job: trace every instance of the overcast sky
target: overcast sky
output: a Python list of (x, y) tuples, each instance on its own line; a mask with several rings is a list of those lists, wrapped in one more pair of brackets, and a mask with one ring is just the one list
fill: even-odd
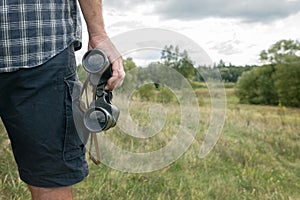
[[(276, 42), (282, 39), (287, 39), (300, 40), (300, 0), (199, 0), (103, 0), (104, 17), (107, 31), (110, 36), (115, 36), (124, 32), (142, 28), (161, 28), (180, 33), (193, 40), (205, 50), (213, 62), (217, 62), (221, 59), (228, 63), (230, 62), (236, 65), (259, 64), (259, 54), (261, 50), (266, 49)], [(130, 55), (140, 64), (159, 56), (159, 51)], [(84, 35), (86, 42), (86, 29)]]

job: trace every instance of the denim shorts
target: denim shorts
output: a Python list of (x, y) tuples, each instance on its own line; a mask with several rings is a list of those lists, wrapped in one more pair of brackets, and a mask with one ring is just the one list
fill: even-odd
[(72, 93), (74, 84), (77, 80), (75, 57), (73, 47), (72, 45), (42, 65), (37, 67), (26, 69), (21, 69), (14, 72), (0, 73), (0, 115), (9, 137), (21, 179), (26, 183), (33, 186), (48, 188), (70, 186), (83, 180), (88, 174), (88, 166), (85, 157), (85, 146), (78, 135), (73, 118), (72, 109)]

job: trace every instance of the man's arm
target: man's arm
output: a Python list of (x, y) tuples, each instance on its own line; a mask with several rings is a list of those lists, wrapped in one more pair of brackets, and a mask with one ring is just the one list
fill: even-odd
[(113, 70), (112, 76), (107, 82), (105, 89), (113, 89), (117, 87), (121, 86), (122, 83), (125, 77), (125, 73), (124, 71), (123, 64), (121, 56), (111, 42), (105, 31), (103, 16), (102, 11), (102, 0), (79, 0), (80, 5), (84, 18), (86, 22), (89, 36), (89, 41), (88, 48), (91, 49), (95, 48), (99, 48), (105, 52), (109, 59), (112, 63), (112, 72)]

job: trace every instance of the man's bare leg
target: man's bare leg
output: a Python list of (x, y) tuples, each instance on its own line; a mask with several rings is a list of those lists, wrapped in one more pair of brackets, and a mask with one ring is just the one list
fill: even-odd
[(32, 186), (28, 185), (30, 191), (32, 196), (32, 200), (72, 200), (72, 189), (70, 185), (70, 187), (52, 188), (44, 188)]

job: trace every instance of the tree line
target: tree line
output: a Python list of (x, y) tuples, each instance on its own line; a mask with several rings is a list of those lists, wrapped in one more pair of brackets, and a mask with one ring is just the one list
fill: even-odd
[[(148, 64), (148, 67), (137, 67), (132, 58), (127, 58), (124, 62), (125, 71), (136, 69), (134, 73), (130, 73), (128, 78), (133, 82), (140, 84), (147, 81), (156, 83), (152, 87), (147, 87), (153, 90), (158, 89), (164, 83), (172, 84), (172, 78), (168, 77), (168, 72), (171, 67), (192, 83), (205, 81), (203, 75), (198, 72), (206, 72), (210, 74), (210, 78), (214, 78), (214, 71), (218, 70), (223, 81), (228, 82), (235, 83), (236, 94), (241, 103), (272, 105), (280, 105), (300, 107), (300, 42), (293, 40), (280, 40), (266, 50), (262, 50), (260, 54), (260, 60), (263, 64), (259, 66), (241, 66), (227, 65), (221, 60), (213, 66), (194, 66), (193, 62), (190, 58), (187, 51), (181, 51), (177, 46), (167, 45), (161, 52), (161, 56), (160, 61)], [(150, 91), (148, 94), (152, 94)]]
[(181, 52), (178, 46), (166, 45), (161, 53), (160, 61), (155, 62), (151, 63), (146, 67), (138, 67), (134, 62), (132, 58), (130, 57), (124, 60), (124, 67), (126, 72), (134, 68), (138, 68), (139, 74), (141, 74), (141, 78), (146, 74), (155, 71), (156, 66), (162, 66), (169, 67), (177, 71), (189, 81), (194, 81), (205, 82), (204, 77), (198, 72), (205, 71), (211, 75), (217, 68), (224, 82), (229, 82), (236, 83), (243, 72), (251, 70), (254, 66), (236, 66), (231, 64), (225, 65), (224, 61), (220, 60), (219, 63), (214, 63), (213, 66), (195, 66), (193, 62), (190, 58), (186, 49)]

